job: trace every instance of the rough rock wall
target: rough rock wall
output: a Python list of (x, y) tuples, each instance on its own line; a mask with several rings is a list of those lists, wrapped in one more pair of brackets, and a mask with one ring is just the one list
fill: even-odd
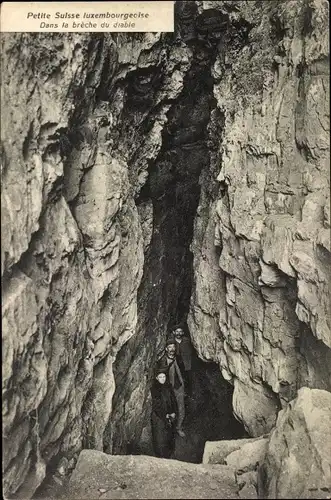
[(218, 171), (219, 194), (210, 193), (208, 178), (202, 180), (202, 192), (196, 220), (193, 246), (195, 277), (189, 320), (190, 331), (197, 349), (204, 358), (218, 361), (224, 377), (234, 384), (233, 406), (235, 414), (242, 420), (251, 435), (256, 436), (270, 430), (275, 422), (277, 411), (294, 397), (301, 386), (331, 390), (331, 350), (329, 288), (330, 279), (329, 150), (329, 87), (328, 4), (324, 0), (277, 2), (203, 2), (204, 9), (216, 4), (221, 11), (232, 7), (234, 18), (242, 16), (247, 22), (248, 32), (244, 47), (225, 36), (213, 68), (214, 90), (217, 106), (210, 127), (211, 137), (217, 129), (218, 112), (225, 119), (217, 150), (212, 158), (211, 171)]
[[(192, 239), (194, 221), (200, 193), (199, 178), (201, 172), (209, 168), (209, 154), (207, 140), (207, 126), (214, 101), (212, 90), (213, 84), (210, 73), (213, 51), (194, 45), (190, 50), (187, 46), (179, 53), (174, 52), (170, 58), (182, 57), (181, 68), (183, 75), (182, 89), (174, 100), (167, 114), (167, 121), (162, 131), (162, 145), (155, 161), (151, 162), (146, 183), (136, 201), (142, 220), (142, 225), (145, 236), (145, 254), (144, 273), (138, 296), (138, 323), (135, 336), (124, 346), (116, 360), (114, 373), (117, 387), (114, 397), (114, 412), (111, 427), (117, 431), (112, 441), (114, 453), (129, 452), (136, 447), (144, 424), (144, 416), (149, 417), (145, 402), (148, 401), (151, 378), (157, 355), (163, 346), (166, 334), (178, 322), (186, 318), (188, 310), (191, 291), (192, 257), (189, 246)], [(141, 409), (141, 418), (137, 420), (137, 408)], [(173, 52), (173, 46), (168, 49)]]
[[(137, 34), (128, 39), (125, 35), (61, 34), (15, 34), (3, 36), (2, 129), (2, 201), (3, 361), (4, 488), (7, 495), (30, 496), (43, 479), (47, 468), (75, 457), (83, 446), (103, 450), (103, 435), (112, 412), (112, 398), (115, 388), (112, 366), (120, 348), (134, 333), (137, 320), (137, 291), (143, 271), (145, 227), (134, 200), (145, 180), (149, 157), (155, 157), (160, 146), (160, 133), (168, 105), (160, 101), (165, 97), (153, 90), (159, 108), (146, 127), (146, 107), (139, 113), (139, 104), (130, 108), (130, 98), (147, 99), (150, 94), (153, 72), (146, 76), (143, 69), (161, 64), (166, 48), (160, 41), (161, 35)], [(174, 66), (182, 67), (180, 53), (163, 76), (168, 99), (175, 97), (182, 83)]]
[[(27, 34), (5, 35), (3, 39), (2, 146), (2, 226), (4, 234), (2, 249), (4, 351), (3, 406), (5, 440), (4, 483), (6, 494), (28, 497), (42, 481), (46, 472), (60, 466), (70, 468), (82, 447), (125, 453), (128, 443), (140, 436), (153, 365), (169, 322), (177, 321), (178, 309), (188, 309), (191, 283), (184, 278), (193, 262), (189, 247), (199, 194), (198, 182), (201, 169), (209, 166), (205, 129), (209, 120), (212, 79), (204, 83), (205, 70), (210, 74), (214, 47), (209, 47), (203, 18), (200, 24), (202, 43), (196, 50), (183, 42), (178, 34), (93, 35)], [(175, 206), (170, 190), (175, 186), (177, 193)], [(172, 226), (180, 213), (175, 232)], [(143, 273), (144, 279), (137, 295)]]
[(323, 390), (309, 389), (303, 386), (298, 392), (296, 399), (290, 402), (288, 406), (278, 414), (276, 425), (272, 431), (267, 444), (265, 458), (258, 470), (258, 480), (259, 498), (287, 498), (291, 499), (306, 498), (329, 498), (331, 490), (331, 465), (330, 461), (331, 435), (330, 421), (331, 417), (331, 393)]

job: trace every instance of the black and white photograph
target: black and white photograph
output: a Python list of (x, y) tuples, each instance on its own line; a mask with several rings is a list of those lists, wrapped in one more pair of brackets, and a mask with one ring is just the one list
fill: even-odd
[[(38, 24), (39, 32), (1, 28), (1, 250), (2, 304), (2, 487), (5, 500), (216, 499), (331, 499), (331, 314), (329, 50), (329, 1), (323, 0), (178, 0), (171, 2), (97, 2), (81, 9), (78, 2), (58, 2), (58, 12), (52, 17), (38, 2), (29, 4), (25, 21)], [(152, 32), (152, 10), (160, 22), (166, 21), (165, 4), (173, 11), (173, 28)], [(146, 31), (137, 31), (146, 22)]]

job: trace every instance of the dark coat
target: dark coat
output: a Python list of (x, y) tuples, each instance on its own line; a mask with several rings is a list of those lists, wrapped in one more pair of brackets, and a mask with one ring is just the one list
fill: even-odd
[(174, 451), (175, 443), (175, 421), (171, 426), (166, 416), (168, 414), (175, 413), (177, 416), (177, 402), (172, 388), (169, 383), (161, 384), (157, 381), (155, 381), (151, 389), (152, 403), (152, 412), (151, 419), (152, 427), (153, 445), (156, 457), (169, 458)]
[(184, 381), (182, 375), (182, 371), (180, 367), (181, 360), (176, 356), (173, 360), (168, 363), (167, 353), (164, 350), (164, 354), (158, 359), (158, 366), (161, 366), (165, 368), (168, 380), (172, 386), (176, 390), (180, 388), (180, 387), (184, 385)]
[(192, 360), (192, 346), (190, 341), (188, 337), (184, 336), (182, 339), (181, 343), (176, 342), (176, 355), (179, 360), (179, 365), (182, 372), (187, 370), (191, 370)]

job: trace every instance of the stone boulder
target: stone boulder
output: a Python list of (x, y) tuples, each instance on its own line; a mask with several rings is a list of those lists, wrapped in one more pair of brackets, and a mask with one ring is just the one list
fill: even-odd
[(271, 432), (264, 463), (260, 466), (258, 474), (258, 486), (259, 498), (330, 498), (331, 492), (331, 393), (324, 390), (311, 389), (304, 387), (298, 391), (298, 397), (289, 403), (288, 407), (279, 413), (275, 429)]
[(217, 499), (230, 498), (235, 499), (239, 498), (238, 491), (233, 468), (219, 465), (213, 465), (195, 464), (178, 461), (145, 456), (119, 455), (110, 455), (94, 450), (83, 450), (80, 454), (76, 467), (71, 477), (63, 498), (86, 500), (97, 498), (104, 500), (109, 499), (139, 499), (143, 498), (156, 499), (209, 498)]
[(257, 493), (257, 470), (259, 465), (263, 463), (268, 442), (267, 437), (253, 438), (233, 440), (215, 441), (206, 441), (203, 458), (203, 463), (208, 464), (218, 464), (227, 465), (235, 469), (235, 475), (239, 491), (240, 498), (258, 498)]
[[(237, 457), (242, 456), (245, 462), (250, 459), (249, 458), (246, 453), (247, 446), (251, 451), (251, 448), (258, 449), (260, 448), (260, 443), (263, 443), (264, 447), (267, 439), (261, 438), (248, 438), (246, 439), (227, 440), (215, 441), (207, 441), (205, 445), (202, 463), (207, 464), (221, 464), (226, 465), (228, 458), (234, 457), (236, 452), (238, 453)], [(237, 461), (236, 465), (240, 464), (240, 459), (239, 462)]]
[(234, 451), (228, 455), (225, 459), (225, 464), (231, 466), (235, 468), (238, 474), (242, 474), (257, 469), (258, 465), (263, 463), (268, 442), (267, 438), (263, 438), (252, 442), (246, 443), (239, 449)]

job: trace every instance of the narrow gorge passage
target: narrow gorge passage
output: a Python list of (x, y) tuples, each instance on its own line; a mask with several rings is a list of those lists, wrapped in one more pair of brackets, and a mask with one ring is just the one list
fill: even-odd
[[(329, 464), (331, 395), (330, 275), (329, 70), (329, 7), (326, 0), (265, 1), (245, 2), (239, 0), (203, 1), (174, 1), (174, 32), (8, 32), (1, 36), (3, 77), (1, 99), (2, 250), (3, 446), (3, 488), (6, 499), (54, 498), (143, 498), (143, 489), (151, 486), (151, 498), (213, 498), (226, 498), (227, 489), (236, 498), (316, 498), (319, 492), (331, 497), (331, 470), (323, 466)], [(151, 436), (151, 388), (156, 362), (166, 343), (166, 336), (181, 323), (194, 344), (193, 398), (188, 400), (183, 432), (177, 438), (174, 461), (154, 457)], [(163, 20), (160, 9), (154, 15)]]
[[(178, 324), (186, 324), (191, 298), (193, 274), (193, 257), (190, 247), (193, 237), (194, 221), (200, 198), (200, 175), (210, 170), (210, 139), (208, 129), (211, 111), (215, 108), (211, 71), (214, 55), (213, 47), (196, 44), (193, 62), (184, 80), (183, 90), (170, 110), (162, 138), (162, 147), (156, 160), (150, 164), (147, 181), (136, 201), (139, 210), (147, 220), (153, 214), (153, 226), (145, 255), (144, 274), (138, 294), (138, 326), (136, 335), (125, 344), (116, 359), (114, 370), (116, 388), (113, 400), (113, 419), (109, 426), (106, 451), (114, 453), (142, 453), (153, 454), (149, 424), (150, 412), (149, 390), (157, 355), (163, 347), (166, 335)], [(188, 437), (176, 441), (176, 458), (190, 462), (201, 462), (204, 444), (207, 439), (235, 438), (246, 435), (244, 428), (234, 417), (232, 411), (232, 386), (223, 379), (216, 364), (202, 362), (195, 353), (194, 361), (193, 392), (194, 400), (187, 401), (185, 426)], [(143, 396), (146, 401), (142, 421), (135, 424), (130, 435), (130, 414), (127, 410), (125, 402), (129, 400), (132, 392), (139, 389), (140, 382), (145, 376), (146, 383)]]

